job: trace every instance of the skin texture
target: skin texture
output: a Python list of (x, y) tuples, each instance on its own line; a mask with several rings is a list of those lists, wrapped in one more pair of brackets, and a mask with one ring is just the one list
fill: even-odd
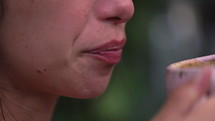
[(117, 41), (121, 41), (126, 38), (125, 33), (125, 24), (132, 16), (134, 12), (134, 8), (132, 0), (5, 0), (6, 7), (0, 34), (0, 54), (1, 58), (0, 63), (0, 88), (1, 110), (0, 114), (3, 114), (0, 120), (13, 121), (13, 120), (24, 121), (49, 121), (55, 105), (59, 96), (64, 96), (78, 98), (92, 98), (98, 96), (104, 92), (109, 82), (110, 77), (115, 64), (110, 64), (96, 59), (82, 52), (86, 50), (96, 48), (104, 44), (113, 40)]
[(105, 90), (112, 72), (114, 65), (108, 64), (94, 59), (83, 53), (84, 50), (94, 48), (112, 40), (116, 40), (120, 41), (125, 38), (125, 23), (132, 17), (134, 10), (133, 5), (131, 0), (60, 0), (23, 0), (19, 1), (13, 0), (7, 0), (7, 8), (1, 35), (1, 52), (4, 59), (2, 66), (7, 65), (3, 71), (8, 70), (6, 72), (16, 86), (23, 89), (43, 92), (72, 97), (86, 98), (98, 96)]
[[(93, 98), (103, 93), (107, 86), (115, 64), (109, 64), (95, 59), (82, 51), (97, 47), (112, 40), (121, 40), (125, 38), (125, 23), (132, 17), (134, 10), (132, 0), (5, 0), (6, 4), (3, 22), (0, 33), (0, 121), (50, 121), (54, 108), (59, 96), (64, 96), (80, 98)], [(207, 92), (210, 84), (211, 70), (207, 68), (203, 70), (201, 75), (194, 78), (188, 83), (177, 89), (168, 99), (166, 103), (161, 110), (151, 121), (215, 121), (215, 99), (213, 95), (209, 95), (195, 110), (193, 107)]]

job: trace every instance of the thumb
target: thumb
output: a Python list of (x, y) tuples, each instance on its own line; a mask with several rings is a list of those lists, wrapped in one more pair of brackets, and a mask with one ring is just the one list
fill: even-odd
[[(173, 119), (171, 120), (178, 119), (182, 116), (188, 113), (192, 110), (198, 101), (200, 101), (201, 96), (202, 97), (208, 92), (210, 84), (211, 72), (211, 67), (204, 67), (201, 72), (194, 77), (183, 85), (179, 87), (171, 94), (166, 103), (163, 107), (158, 115), (159, 118), (164, 119), (166, 118), (164, 117), (168, 117), (168, 119)], [(171, 115), (171, 116), (169, 115), (170, 113)]]

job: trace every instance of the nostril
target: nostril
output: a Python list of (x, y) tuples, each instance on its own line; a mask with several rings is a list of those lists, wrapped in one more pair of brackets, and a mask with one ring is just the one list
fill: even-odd
[(107, 20), (121, 20), (121, 18), (119, 17), (109, 17), (111, 18), (107, 18)]
[(119, 23), (123, 20), (119, 17), (110, 17), (105, 20), (107, 20), (113, 22)]

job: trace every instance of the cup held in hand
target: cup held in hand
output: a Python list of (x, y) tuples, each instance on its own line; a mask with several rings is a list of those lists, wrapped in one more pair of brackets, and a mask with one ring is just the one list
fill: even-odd
[(200, 73), (201, 69), (206, 65), (209, 65), (212, 69), (212, 78), (211, 76), (212, 81), (210, 89), (210, 93), (214, 93), (215, 95), (215, 54), (213, 55), (212, 55), (201, 57), (196, 58), (182, 61), (180, 62), (174, 63), (170, 65), (167, 67), (166, 80), (166, 87), (168, 96), (171, 92), (179, 86), (181, 85), (192, 78), (194, 76), (199, 73)]

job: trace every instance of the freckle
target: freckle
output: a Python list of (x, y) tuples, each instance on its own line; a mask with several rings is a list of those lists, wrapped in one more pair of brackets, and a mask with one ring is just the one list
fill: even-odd
[(47, 69), (43, 69), (44, 72), (47, 72)]
[(7, 63), (8, 64), (6, 64), (9, 68), (11, 65)]
[(31, 3), (34, 3), (35, 1), (36, 0), (31, 0)]
[(36, 69), (37, 73), (41, 74), (43, 72), (41, 70), (37, 69), (37, 71)]
[(27, 49), (28, 47), (26, 44), (25, 48)]

